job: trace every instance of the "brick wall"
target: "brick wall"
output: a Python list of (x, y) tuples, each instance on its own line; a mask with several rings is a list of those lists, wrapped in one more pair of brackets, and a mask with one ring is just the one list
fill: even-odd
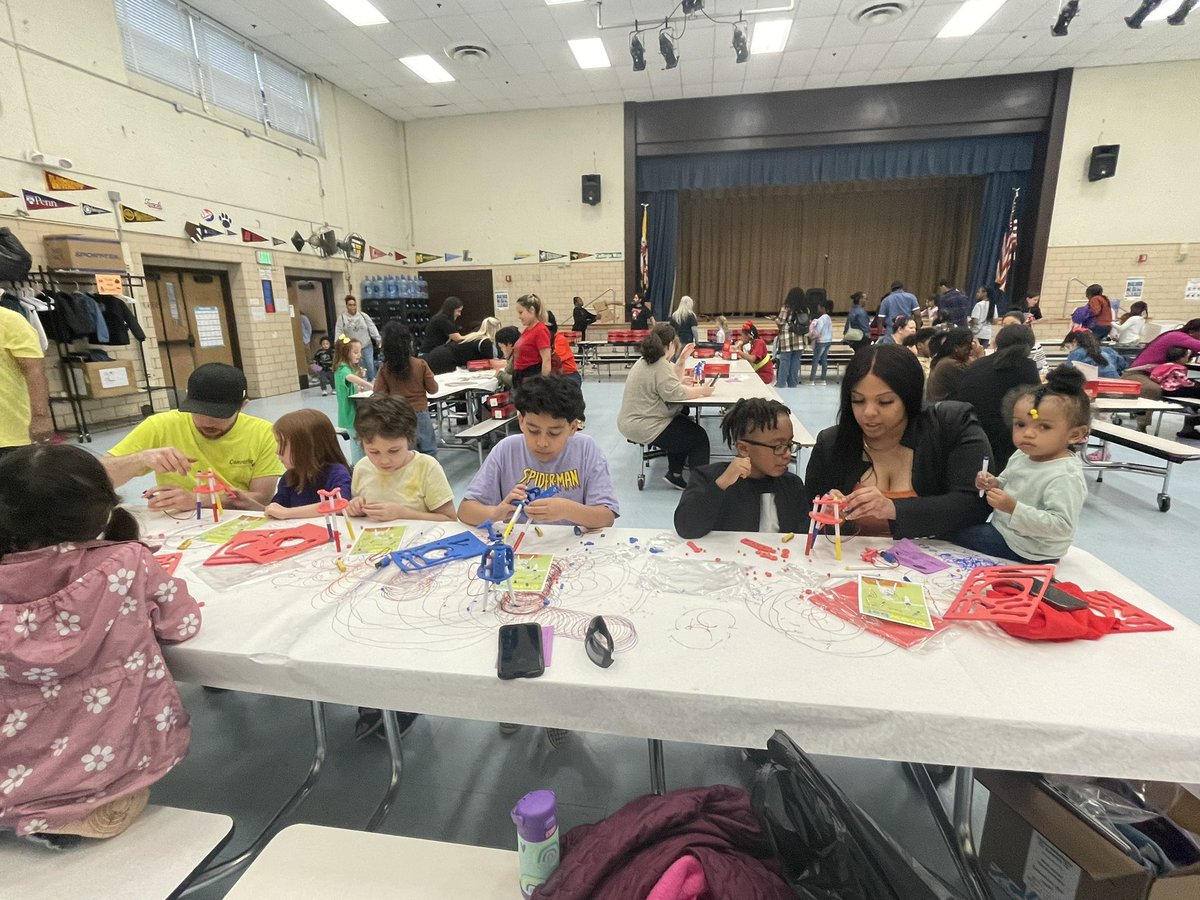
[[(582, 296), (587, 304), (599, 296), (599, 300), (592, 308), (593, 312), (605, 302), (608, 306), (597, 324), (614, 324), (625, 321), (624, 264), (621, 260), (582, 260), (569, 263), (521, 263), (492, 267), (494, 291), (508, 290), (509, 296), (509, 310), (494, 313), (503, 325), (518, 325), (515, 302), (520, 295), (536, 293), (555, 315), (561, 327), (566, 331), (572, 320), (573, 296)], [(511, 277), (511, 282), (506, 282), (505, 277)]]
[[(260, 273), (255, 254), (263, 245), (208, 242), (194, 244), (186, 238), (124, 232), (123, 248), (130, 273), (140, 275), (148, 265), (217, 269), (226, 273), (230, 284), (234, 311), (234, 322), (251, 398), (266, 397), (296, 390), (296, 371), (290, 312), (267, 313), (263, 322), (253, 321), (251, 310), (263, 308)], [(393, 265), (322, 258), (310, 252), (300, 254), (273, 248), (272, 284), (276, 301), (287, 298), (286, 277), (287, 270), (333, 275), (335, 298), (351, 291), (350, 283), (357, 285), (368, 275), (415, 274), (415, 270)], [(116, 237), (113, 231), (13, 217), (0, 217), (0, 221), (14, 232), (32, 256), (34, 268), (47, 265), (42, 242), (45, 235), (78, 233), (98, 237)], [(90, 427), (140, 417), (146, 394), (83, 401)], [(136, 315), (147, 335), (144, 350), (151, 385), (162, 386), (164, 381), (148, 294), (144, 288), (132, 289)], [(126, 347), (102, 347), (113, 358), (132, 361), (139, 384), (146, 384), (136, 342)], [(64, 391), (56, 349), (52, 343), (47, 352), (46, 368), (52, 396)], [(69, 432), (71, 420), (68, 406), (55, 403), (55, 412), (61, 429)], [(169, 394), (160, 391), (153, 394), (155, 411), (169, 409)], [(87, 291), (95, 287), (80, 275), (80, 288)], [(87, 343), (80, 341), (72, 347), (81, 348)]]

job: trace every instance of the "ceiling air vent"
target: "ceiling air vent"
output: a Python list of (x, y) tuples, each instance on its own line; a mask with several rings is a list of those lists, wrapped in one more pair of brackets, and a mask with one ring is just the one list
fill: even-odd
[(889, 24), (906, 15), (909, 10), (909, 4), (900, 0), (874, 0), (852, 10), (848, 17), (853, 22), (865, 28)]
[(449, 45), (445, 49), (446, 55), (453, 60), (470, 63), (479, 63), (488, 60), (490, 56), (490, 50), (484, 45), (473, 42), (463, 42)]

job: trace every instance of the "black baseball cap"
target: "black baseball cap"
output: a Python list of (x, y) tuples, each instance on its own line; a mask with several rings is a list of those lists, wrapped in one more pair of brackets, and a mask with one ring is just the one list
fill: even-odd
[(243, 372), (233, 366), (221, 363), (207, 363), (195, 369), (188, 379), (187, 395), (178, 407), (182, 411), (222, 419), (230, 418), (240, 411), (247, 396), (247, 382)]

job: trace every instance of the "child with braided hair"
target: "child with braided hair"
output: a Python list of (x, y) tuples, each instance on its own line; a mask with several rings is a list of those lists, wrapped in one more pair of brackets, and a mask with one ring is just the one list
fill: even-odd
[(1086, 441), (1091, 417), (1090, 399), (1084, 391), (1085, 375), (1066, 363), (1051, 371), (1045, 385), (1019, 389), (1012, 411), (1013, 443), (1017, 448), (999, 478), (981, 470), (975, 482), (994, 511), (990, 522), (967, 527), (952, 538), (957, 544), (982, 553), (1024, 563), (1056, 562), (1070, 549), (1087, 491), (1081, 461), (1074, 448)]
[(734, 460), (696, 467), (674, 514), (676, 532), (686, 539), (701, 537), (714, 530), (746, 532), (803, 532), (807, 530), (809, 501), (803, 481), (788, 469), (792, 461), (793, 429), (789, 408), (779, 401), (760, 398), (742, 398), (725, 415), (721, 424), (722, 437), (735, 454)]

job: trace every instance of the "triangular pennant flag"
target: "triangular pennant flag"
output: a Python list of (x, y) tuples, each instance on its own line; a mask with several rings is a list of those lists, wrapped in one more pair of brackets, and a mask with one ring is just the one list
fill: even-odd
[(443, 256), (447, 262), (462, 258), (457, 254), (448, 253)]
[(189, 222), (185, 222), (184, 227), (184, 231), (193, 243), (198, 242), (201, 238), (199, 232), (199, 226), (195, 223)]
[(373, 246), (369, 247), (370, 258), (374, 260), (388, 255), (388, 253)]
[(416, 255), (416, 261), (418, 265), (424, 264), (432, 261), (439, 260), (443, 258), (440, 254), (432, 254), (417, 252)]
[(268, 239), (245, 228), (241, 228), (241, 238), (243, 242), (264, 242)]
[(532, 256), (532, 252), (519, 251), (515, 251), (513, 256), (514, 260), (520, 260)]
[(403, 254), (398, 252), (391, 253), (395, 260), (400, 261), (404, 261), (408, 258)]
[(584, 253), (575, 251), (571, 251), (569, 255), (569, 260), (573, 261), (591, 257), (594, 254), (588, 253)]
[(540, 262), (545, 262), (563, 258), (567, 255), (560, 253), (556, 253), (548, 251), (539, 250), (538, 256)]
[(76, 204), (70, 203), (62, 200), (37, 193), (26, 189), (22, 189), (23, 198), (27, 209), (34, 210), (56, 209), (76, 206)]
[(462, 256), (462, 260), (465, 262), (472, 262), (474, 261), (470, 254), (470, 252), (468, 249), (464, 249)]
[(236, 236), (236, 232), (235, 232), (231, 230), (226, 230), (225, 232), (226, 236)]
[(201, 239), (206, 239), (212, 237), (220, 236), (221, 232), (208, 226), (201, 224), (199, 227), (199, 232)]
[(272, 237), (271, 240), (273, 246), (278, 246), (283, 245), (287, 243), (287, 241), (280, 239), (276, 237)]
[(111, 209), (109, 209), (98, 207), (85, 203), (81, 204), (84, 214), (88, 216), (104, 214), (111, 214)]
[(163, 221), (162, 219), (151, 215), (142, 211), (121, 204), (120, 206), (122, 221), (126, 223), (144, 223), (159, 222)]
[(16, 195), (6, 191), (0, 190), (0, 199), (14, 198)]
[(70, 178), (48, 171), (43, 170), (48, 191), (70, 191), (95, 190), (95, 188)]
[(293, 245), (298, 252), (303, 250), (306, 243), (305, 239), (297, 229), (290, 239), (291, 244)]

